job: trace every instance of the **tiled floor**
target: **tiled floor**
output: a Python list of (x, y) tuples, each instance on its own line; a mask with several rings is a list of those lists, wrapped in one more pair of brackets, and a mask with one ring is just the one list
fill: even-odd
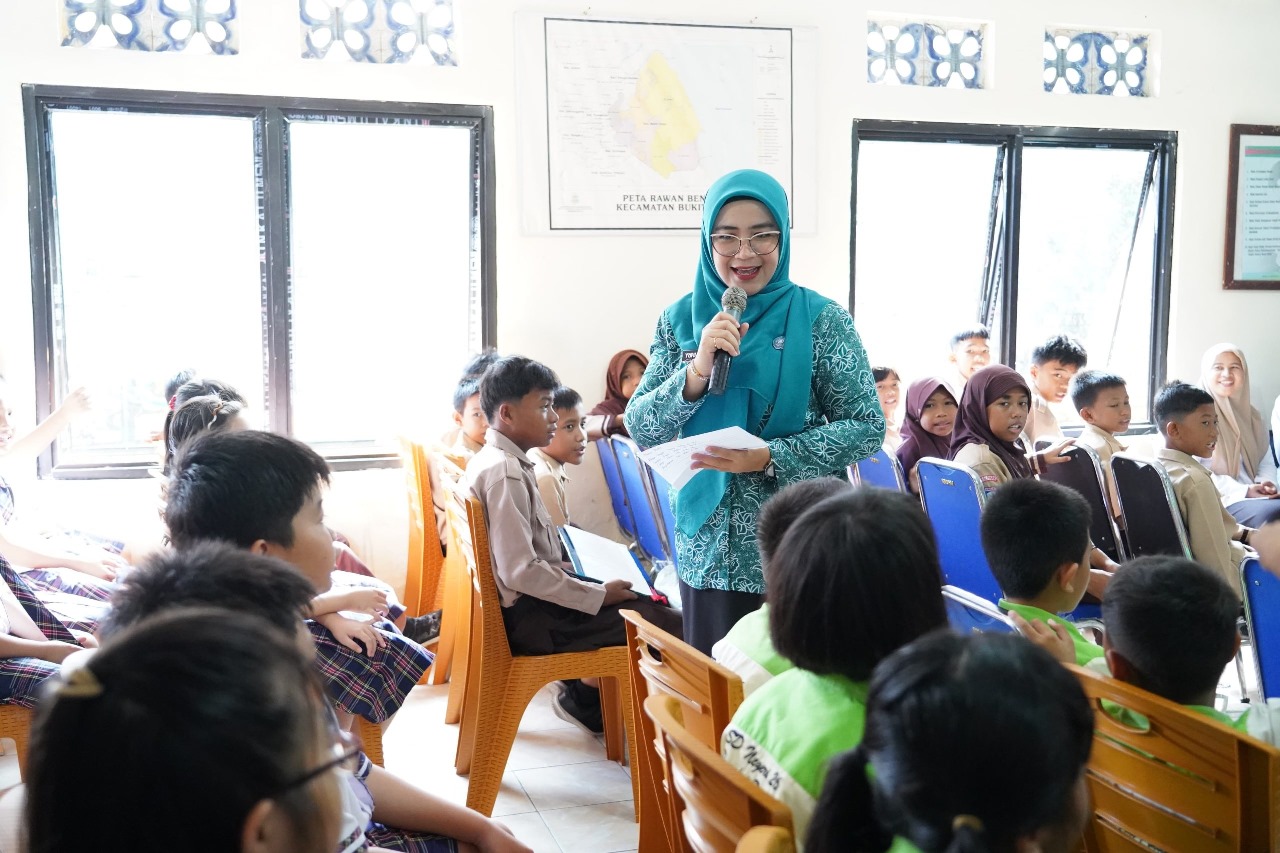
[[(610, 853), (636, 850), (639, 829), (634, 820), (631, 782), (626, 768), (605, 759), (602, 741), (555, 717), (551, 707), (551, 686), (538, 692), (523, 718), (493, 814), (537, 853)], [(448, 686), (417, 686), (383, 737), (387, 767), (402, 777), (460, 804), (466, 802), (467, 778), (456, 775), (453, 765), (458, 729), (443, 722)]]

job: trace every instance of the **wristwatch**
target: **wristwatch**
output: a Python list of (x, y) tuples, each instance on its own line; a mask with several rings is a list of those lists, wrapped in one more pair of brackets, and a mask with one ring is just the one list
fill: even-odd
[(772, 479), (776, 479), (777, 473), (775, 463), (771, 457), (766, 467), (760, 472), (766, 477)]

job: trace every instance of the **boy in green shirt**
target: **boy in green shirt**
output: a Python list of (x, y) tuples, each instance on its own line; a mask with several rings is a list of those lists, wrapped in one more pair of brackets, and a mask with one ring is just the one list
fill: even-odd
[(1010, 481), (994, 492), (982, 513), (981, 532), (983, 546), (989, 565), (1003, 593), (999, 606), (1010, 613), (1011, 621), (1020, 633), (1061, 660), (1083, 666), (1103, 659), (1103, 649), (1083, 636), (1073, 624), (1057, 615), (1077, 608), (1086, 590), (1090, 576), (1090, 509), (1085, 499), (1071, 489), (1052, 482), (1028, 478)]

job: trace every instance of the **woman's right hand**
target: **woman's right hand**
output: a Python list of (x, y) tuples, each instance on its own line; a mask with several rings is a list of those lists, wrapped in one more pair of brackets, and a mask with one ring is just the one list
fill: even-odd
[(727, 352), (732, 358), (740, 354), (741, 339), (747, 331), (749, 324), (740, 324), (725, 312), (720, 312), (704, 327), (698, 349), (694, 359), (695, 365), (699, 373), (709, 377), (716, 354), (720, 351)]

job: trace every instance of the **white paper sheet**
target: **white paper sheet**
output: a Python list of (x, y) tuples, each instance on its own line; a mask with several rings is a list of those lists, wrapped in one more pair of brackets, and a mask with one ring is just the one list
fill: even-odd
[(560, 532), (568, 547), (569, 555), (578, 574), (604, 582), (617, 579), (629, 581), (633, 589), (645, 595), (651, 588), (648, 580), (632, 553), (626, 546), (580, 528), (561, 527)]
[(768, 446), (764, 440), (739, 427), (734, 426), (680, 439), (644, 450), (639, 454), (648, 464), (677, 491), (690, 481), (699, 471), (691, 468), (693, 454), (704, 452), (707, 447), (712, 446), (735, 450), (762, 448)]

